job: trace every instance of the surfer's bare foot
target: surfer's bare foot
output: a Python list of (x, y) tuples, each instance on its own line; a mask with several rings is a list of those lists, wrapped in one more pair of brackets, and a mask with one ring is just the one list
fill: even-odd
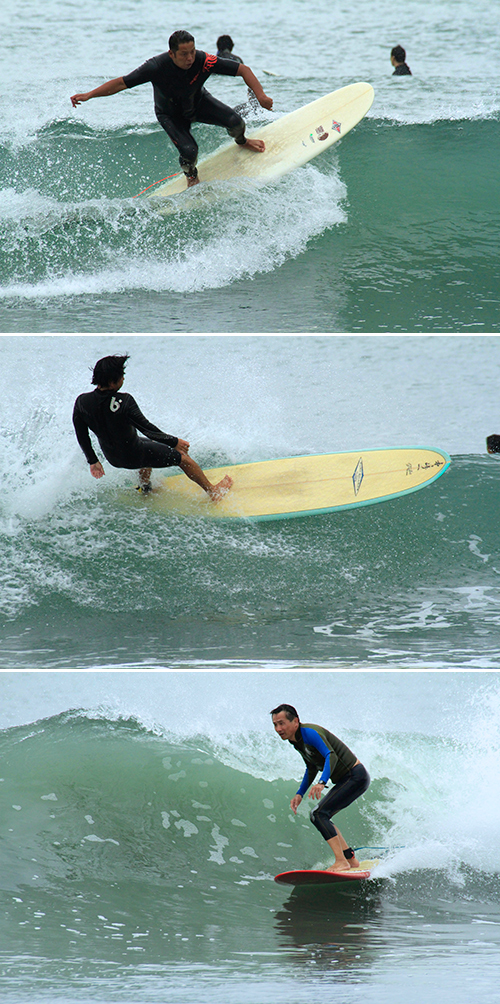
[(213, 502), (219, 502), (229, 490), (233, 483), (232, 478), (227, 474), (220, 482), (209, 489), (208, 493)]
[(245, 148), (259, 152), (265, 152), (265, 145), (264, 141), (256, 139), (251, 139), (247, 138), (245, 144), (243, 144)]
[(360, 867), (360, 863), (355, 856), (351, 858), (350, 858), (348, 862), (350, 868), (358, 868)]
[(340, 872), (349, 871), (351, 867), (347, 861), (341, 862), (336, 861), (333, 865), (325, 869), (325, 871), (330, 872), (336, 872), (334, 873)]
[(187, 176), (187, 187), (192, 187), (198, 184), (200, 180), (197, 174), (196, 177)]

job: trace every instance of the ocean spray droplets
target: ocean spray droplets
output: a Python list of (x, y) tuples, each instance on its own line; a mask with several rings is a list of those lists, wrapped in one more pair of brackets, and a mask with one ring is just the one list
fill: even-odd
[(284, 179), (278, 184), (237, 193), (229, 189), (205, 211), (182, 212), (163, 219), (148, 201), (105, 199), (59, 205), (51, 199), (35, 199), (35, 213), (32, 200), (19, 198), (6, 224), (6, 239), (17, 261), (0, 293), (4, 298), (41, 299), (52, 296), (73, 296), (139, 289), (184, 292), (221, 287), (243, 278), (269, 271), (302, 252), (310, 239), (346, 218), (339, 202), (345, 195), (344, 187), (334, 174), (323, 174), (312, 165)]

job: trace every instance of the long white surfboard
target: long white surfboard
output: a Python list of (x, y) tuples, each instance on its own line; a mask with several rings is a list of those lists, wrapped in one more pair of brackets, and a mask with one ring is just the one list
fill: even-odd
[(409, 447), (292, 457), (210, 469), (205, 471), (211, 483), (218, 483), (227, 473), (233, 478), (233, 486), (219, 503), (215, 503), (195, 484), (182, 473), (165, 478), (160, 489), (146, 496), (147, 503), (155, 509), (187, 515), (238, 519), (269, 520), (327, 513), (381, 502), (414, 492), (430, 484), (445, 472), (450, 464), (450, 457), (439, 448)]
[[(273, 180), (296, 169), (311, 160), (343, 137), (361, 120), (371, 107), (374, 95), (373, 87), (367, 82), (358, 82), (344, 87), (318, 99), (305, 106), (247, 134), (265, 141), (266, 148), (263, 154), (248, 150), (231, 141), (198, 164), (200, 182), (211, 182), (242, 178), (266, 181)], [(186, 177), (182, 174), (161, 185), (148, 195), (149, 199), (159, 200), (185, 191), (187, 187)]]

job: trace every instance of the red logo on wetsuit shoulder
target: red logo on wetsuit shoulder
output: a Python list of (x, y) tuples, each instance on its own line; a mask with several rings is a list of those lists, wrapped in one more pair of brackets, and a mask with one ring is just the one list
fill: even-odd
[(217, 63), (217, 56), (208, 54), (206, 56), (204, 63), (203, 70), (207, 71), (211, 70), (213, 66)]

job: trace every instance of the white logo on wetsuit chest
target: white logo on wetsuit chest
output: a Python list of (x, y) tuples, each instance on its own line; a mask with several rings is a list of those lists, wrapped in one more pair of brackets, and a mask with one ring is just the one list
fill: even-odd
[(116, 397), (112, 397), (110, 403), (110, 409), (113, 413), (114, 412), (118, 411), (120, 407), (121, 401), (117, 401)]

